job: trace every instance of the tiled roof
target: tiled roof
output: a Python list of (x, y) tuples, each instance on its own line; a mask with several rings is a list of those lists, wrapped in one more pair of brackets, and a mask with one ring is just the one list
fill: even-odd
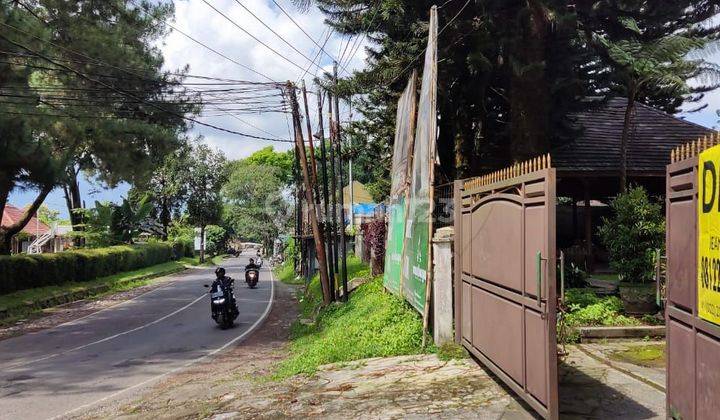
[[(10, 226), (22, 217), (24, 210), (8, 204), (5, 207), (2, 216), (2, 226)], [(48, 226), (38, 220), (34, 215), (23, 229), (22, 232), (35, 236), (41, 235), (51, 230)]]
[[(561, 171), (619, 171), (620, 161), (620, 147), (627, 98), (612, 98), (600, 107), (577, 115), (577, 123), (582, 130), (577, 138), (570, 143), (556, 149), (551, 153), (554, 167)], [(628, 145), (628, 173), (636, 175), (664, 173), (666, 165), (670, 163), (670, 152), (674, 147), (714, 132), (712, 130), (665, 113), (643, 104), (637, 102)]]

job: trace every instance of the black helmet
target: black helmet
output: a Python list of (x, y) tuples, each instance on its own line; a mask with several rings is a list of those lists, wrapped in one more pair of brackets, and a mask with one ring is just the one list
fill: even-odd
[(226, 271), (225, 270), (223, 267), (219, 267), (215, 270), (215, 274), (219, 277), (224, 276)]
[(250, 258), (249, 261), (251, 264), (254, 263), (254, 259), (252, 258)]

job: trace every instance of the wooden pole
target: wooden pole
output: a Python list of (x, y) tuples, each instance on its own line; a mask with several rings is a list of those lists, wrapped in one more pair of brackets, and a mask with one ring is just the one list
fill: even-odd
[[(321, 156), (321, 166), (323, 185), (324, 224), (327, 253), (329, 262), (328, 267), (329, 275), (330, 279), (334, 279), (334, 265), (332, 264), (333, 256), (333, 248), (331, 242), (332, 237), (331, 232), (330, 214), (329, 207), (330, 198), (328, 182), (327, 155), (324, 131), (323, 116), (322, 97), (320, 93), (317, 94), (318, 105), (319, 133)], [(320, 87), (318, 84), (318, 93), (320, 91)]]
[[(336, 168), (334, 143), (335, 129), (332, 107), (332, 95), (328, 92), (328, 110), (330, 134), (330, 160), (331, 164), (330, 169), (330, 175), (332, 196), (331, 205), (331, 220), (333, 255), (334, 272), (337, 277), (339, 272), (338, 257), (337, 230), (337, 197)], [(337, 283), (335, 278), (333, 278), (333, 294)]]
[(315, 151), (313, 141), (313, 133), (312, 133), (307, 95), (305, 82), (303, 79), (302, 86), (302, 90), (304, 102), (304, 107), (306, 120), (306, 124), (310, 156), (312, 181), (315, 188), (315, 195), (316, 205), (319, 205), (320, 201), (319, 184), (318, 185), (317, 167), (315, 155)]
[[(339, 233), (340, 237), (341, 247), (340, 255), (342, 268), (342, 275), (343, 301), (347, 301), (348, 295), (346, 241), (345, 222), (344, 183), (341, 138), (340, 114), (339, 105), (339, 99), (337, 93), (334, 97), (336, 118), (335, 119), (335, 139), (337, 150), (337, 154), (339, 166), (339, 177), (340, 187), (339, 191), (340, 211), (340, 229)], [(335, 61), (333, 76), (335, 87), (337, 87), (337, 69), (338, 65)]]
[(300, 119), (299, 107), (294, 85), (289, 80), (287, 83), (287, 93), (289, 94), (292, 108), (293, 119), (293, 123), (295, 134), (295, 142), (298, 150), (300, 165), (302, 171), (305, 189), (305, 197), (309, 211), (308, 211), (315, 244), (315, 248), (319, 265), (319, 269), (321, 284), (323, 292), (323, 303), (326, 305), (330, 303), (330, 286), (327, 268), (327, 262), (322, 234), (320, 230), (316, 212), (310, 173), (308, 167), (303, 138)]

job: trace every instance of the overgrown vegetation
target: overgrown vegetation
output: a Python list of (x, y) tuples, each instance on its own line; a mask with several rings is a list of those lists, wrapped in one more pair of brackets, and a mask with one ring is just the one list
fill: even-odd
[(638, 319), (624, 315), (622, 311), (623, 306), (621, 300), (615, 296), (598, 297), (593, 291), (581, 289), (570, 289), (566, 291), (565, 300), (568, 309), (565, 318), (565, 322), (568, 327), (587, 326), (624, 326), (639, 325), (642, 323)]
[(655, 250), (664, 247), (665, 223), (660, 203), (651, 201), (645, 189), (636, 186), (631, 188), (627, 192), (619, 194), (610, 204), (614, 215), (610, 218), (603, 218), (603, 223), (599, 230), (600, 237), (610, 253), (610, 265), (618, 274), (619, 279), (624, 282), (645, 283), (652, 281), (653, 273)]
[[(357, 288), (351, 295), (347, 303), (333, 304), (321, 309), (322, 297), (319, 278), (315, 276), (302, 297), (300, 307), (302, 320), (295, 323), (292, 328), (291, 357), (279, 365), (274, 377), (279, 379), (297, 374), (312, 374), (323, 364), (349, 361), (372, 357), (382, 357), (422, 353), (422, 323), (420, 315), (401, 299), (384, 291), (381, 278), (375, 278)], [(369, 275), (369, 269), (356, 256), (348, 259), (348, 272), (350, 278)], [(315, 322), (307, 323), (308, 318)]]

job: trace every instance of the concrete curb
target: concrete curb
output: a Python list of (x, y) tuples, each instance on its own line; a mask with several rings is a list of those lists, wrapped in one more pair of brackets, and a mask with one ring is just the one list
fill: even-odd
[(660, 325), (656, 326), (610, 326), (588, 327), (578, 327), (577, 330), (580, 334), (581, 339), (625, 338), (663, 337), (665, 337), (666, 329), (665, 325)]
[[(28, 314), (28, 313), (78, 301), (110, 290), (110, 284), (101, 284), (92, 286), (85, 287), (75, 291), (55, 294), (52, 296), (32, 301), (25, 301), (19, 305), (11, 307), (4, 307), (0, 308), (0, 321), (16, 315)], [(149, 274), (119, 281), (112, 285), (124, 285), (131, 282), (146, 280), (165, 276), (177, 273), (186, 270), (185, 266), (157, 273)]]

